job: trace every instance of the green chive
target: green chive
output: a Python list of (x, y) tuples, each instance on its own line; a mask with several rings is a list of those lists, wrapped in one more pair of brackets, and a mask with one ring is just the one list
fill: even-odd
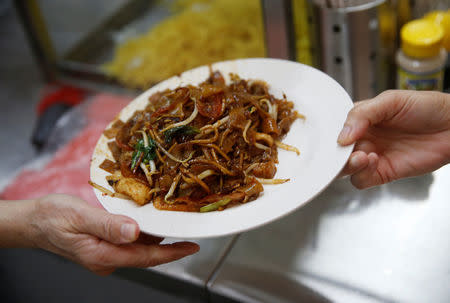
[(231, 200), (230, 198), (226, 198), (210, 204), (209, 204), (200, 208), (200, 212), (207, 212), (214, 211), (218, 209), (222, 206), (226, 206)]
[(136, 166), (137, 162), (140, 157), (142, 152), (140, 151), (134, 151), (132, 156), (131, 169), (131, 171), (132, 169), (133, 171)]

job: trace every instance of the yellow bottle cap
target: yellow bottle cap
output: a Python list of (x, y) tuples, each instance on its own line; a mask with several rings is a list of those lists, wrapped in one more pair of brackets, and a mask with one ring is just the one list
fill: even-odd
[(447, 51), (450, 51), (450, 10), (446, 11), (434, 11), (427, 14), (424, 18), (430, 20), (434, 21), (437, 24), (441, 26), (444, 31), (444, 36), (443, 43), (444, 49), (445, 47)]
[(408, 56), (416, 58), (426, 58), (438, 55), (441, 47), (442, 47), (442, 42), (444, 35), (443, 29), (432, 21), (425, 19), (418, 19), (410, 22), (404, 25), (401, 30), (402, 50)]

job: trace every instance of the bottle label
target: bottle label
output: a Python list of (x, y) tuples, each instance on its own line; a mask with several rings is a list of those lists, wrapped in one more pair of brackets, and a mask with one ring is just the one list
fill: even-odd
[(414, 90), (428, 90), (443, 91), (443, 70), (436, 71), (431, 73), (417, 74), (410, 72), (399, 67), (397, 74), (397, 86), (399, 89)]

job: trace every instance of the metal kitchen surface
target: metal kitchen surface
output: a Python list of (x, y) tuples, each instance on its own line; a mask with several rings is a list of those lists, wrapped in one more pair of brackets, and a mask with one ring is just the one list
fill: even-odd
[[(193, 255), (174, 262), (165, 264), (145, 270), (139, 269), (126, 269), (118, 270), (116, 274), (126, 279), (140, 283), (146, 286), (155, 288), (180, 297), (187, 298), (197, 301), (206, 302), (208, 299), (207, 282), (220, 265), (220, 261), (226, 256), (234, 241), (232, 236), (210, 239), (193, 240), (201, 247), (199, 252)], [(162, 243), (173, 242), (181, 239), (167, 239)]]
[(347, 179), (336, 181), (318, 197), (303, 208), (283, 219), (267, 226), (241, 235), (214, 281), (210, 281), (210, 291), (243, 302), (298, 302), (303, 299), (307, 302), (450, 302), (450, 240), (450, 222), (447, 217), (450, 212), (450, 164), (431, 174), (403, 180), (379, 187), (361, 191), (354, 188)]

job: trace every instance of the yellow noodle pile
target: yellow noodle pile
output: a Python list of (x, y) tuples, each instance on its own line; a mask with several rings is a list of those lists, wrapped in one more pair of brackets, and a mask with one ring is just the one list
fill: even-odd
[(259, 0), (213, 0), (207, 1), (181, 0), (176, 7), (180, 12), (156, 25), (147, 33), (141, 36), (130, 39), (117, 48), (113, 60), (104, 66), (107, 74), (118, 79), (124, 86), (145, 89), (162, 80), (194, 67), (224, 60), (249, 57), (265, 57), (263, 24)]

